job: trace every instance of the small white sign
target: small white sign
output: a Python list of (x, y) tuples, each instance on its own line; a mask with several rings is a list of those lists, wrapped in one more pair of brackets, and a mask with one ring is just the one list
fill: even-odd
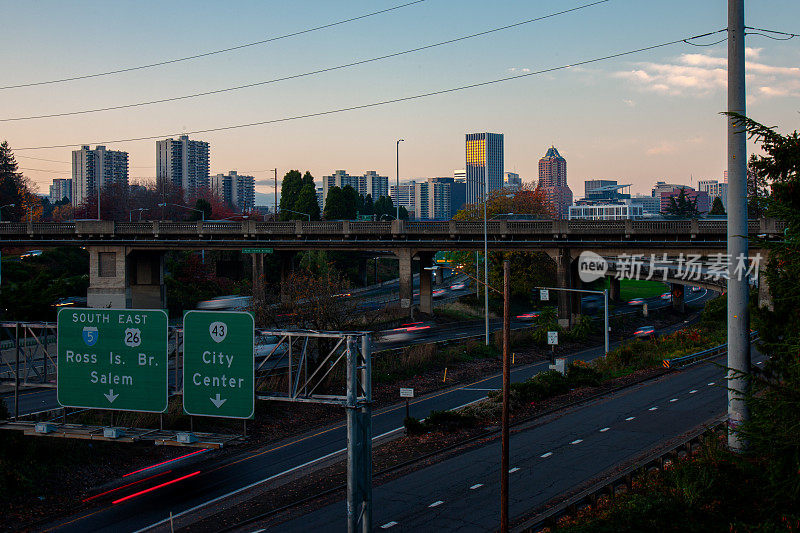
[(557, 345), (558, 343), (558, 332), (556, 331), (548, 331), (547, 336), (548, 345)]
[(547, 289), (541, 289), (540, 292), (540, 300), (543, 301), (548, 301), (549, 299), (549, 290)]
[(414, 398), (414, 389), (412, 388), (400, 388), (400, 397), (403, 398)]

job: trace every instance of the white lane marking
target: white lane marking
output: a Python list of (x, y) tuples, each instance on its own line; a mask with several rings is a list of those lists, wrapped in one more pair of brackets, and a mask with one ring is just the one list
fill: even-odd
[(624, 420), (629, 421), (636, 419), (634, 418), (636, 417), (632, 416), (627, 418)]
[(692, 390), (688, 393), (692, 394), (696, 394), (694, 393), (698, 392), (695, 388), (694, 390)]
[(518, 467), (514, 467), (509, 470), (509, 473), (513, 473), (520, 470), (520, 468)]
[(387, 529), (392, 527), (398, 524), (398, 523), (394, 521), (390, 521), (380, 526), (382, 530), (383, 529)]
[(474, 490), (479, 488), (483, 486), (482, 482), (477, 484), (473, 485), (470, 488), (470, 490)]
[(654, 411), (658, 409), (659, 408), (655, 406), (648, 409), (650, 411)]
[(674, 399), (670, 399), (669, 402), (675, 402), (679, 400), (676, 398), (672, 398)]
[(464, 388), (460, 390), (469, 391), (498, 391), (502, 389), (492, 388)]
[(715, 385), (715, 382), (712, 382), (708, 383), (708, 386), (712, 386)]
[(431, 508), (436, 507), (444, 503), (443, 501), (439, 500), (437, 500), (429, 505), (428, 507)]
[(578, 444), (584, 441), (582, 440), (584, 439), (576, 439), (569, 444), (573, 445)]
[(605, 432), (609, 430), (611, 428), (609, 427), (605, 427), (599, 430), (601, 432)]
[(548, 452), (546, 453), (541, 455), (540, 457), (542, 458), (546, 458), (552, 456), (553, 454), (552, 452)]

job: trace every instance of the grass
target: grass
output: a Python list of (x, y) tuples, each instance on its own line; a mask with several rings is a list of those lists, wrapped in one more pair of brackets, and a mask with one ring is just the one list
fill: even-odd
[[(622, 279), (620, 282), (620, 297), (622, 301), (628, 301), (634, 298), (651, 298), (659, 296), (670, 289), (668, 286), (662, 282), (646, 280)], [(599, 284), (599, 291), (603, 288), (610, 289), (610, 279), (606, 278), (603, 283)]]

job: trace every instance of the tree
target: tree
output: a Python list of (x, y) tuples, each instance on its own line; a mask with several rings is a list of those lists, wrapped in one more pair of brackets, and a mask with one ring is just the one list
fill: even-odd
[(346, 212), (345, 197), (342, 189), (336, 186), (334, 186), (328, 189), (323, 212), (323, 215), (326, 220), (341, 220), (346, 218)]
[(725, 211), (724, 206), (720, 197), (715, 197), (713, 203), (710, 213), (710, 215), (726, 215)]
[(212, 219), (213, 210), (210, 202), (203, 198), (198, 198), (195, 203), (193, 208), (202, 212), (195, 211), (191, 211), (189, 219), (194, 221), (203, 219), (207, 220)]
[(700, 214), (696, 206), (697, 202), (696, 197), (693, 201), (686, 196), (686, 188), (680, 188), (678, 196), (670, 198), (670, 204), (666, 211), (667, 215), (679, 218), (695, 218)]
[(362, 215), (375, 215), (373, 201), (371, 194), (367, 194), (364, 198), (362, 203), (363, 205), (363, 210), (359, 213)]
[(289, 211), (294, 210), (294, 206), (303, 186), (303, 181), (302, 176), (299, 170), (291, 170), (285, 174), (282, 182), (279, 207), (280, 213), (279, 220), (291, 220), (294, 215)]
[[(304, 184), (292, 209), (298, 213), (289, 213), (294, 218), (305, 220), (310, 217), (310, 220), (320, 220), (320, 212), (316, 194), (316, 188), (313, 182)], [(304, 213), (310, 215), (308, 217), (298, 214), (299, 213)]]
[[(385, 217), (387, 218), (394, 219), (397, 215), (397, 211), (394, 205), (391, 197), (380, 196), (373, 206), (373, 211), (376, 216), (376, 219), (380, 220)], [(409, 216), (407, 209), (403, 206), (400, 206), (400, 220), (408, 220)]]
[(0, 219), (9, 220), (21, 220), (24, 210), (23, 203), (25, 190), (22, 174), (18, 172), (18, 165), (7, 141), (3, 141), (0, 145), (0, 205), (15, 204), (12, 206), (4, 207), (2, 213), (0, 213)]

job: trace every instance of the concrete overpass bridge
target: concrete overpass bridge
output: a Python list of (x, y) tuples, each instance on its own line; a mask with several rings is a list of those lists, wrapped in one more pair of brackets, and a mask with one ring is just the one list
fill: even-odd
[[(90, 254), (89, 306), (96, 307), (162, 308), (167, 305), (163, 277), (164, 253), (169, 250), (242, 250), (258, 248), (269, 248), (280, 258), (282, 277), (288, 275), (292, 254), (305, 250), (366, 251), (381, 254), (395, 254), (400, 264), (400, 307), (410, 307), (412, 302), (412, 260), (418, 258), (420, 265), (420, 311), (431, 312), (431, 273), (425, 267), (431, 266), (434, 252), (482, 250), (484, 245), (484, 223), (468, 221), (412, 222), (397, 220), (389, 222), (323, 221), (260, 222), (255, 220), (178, 222), (165, 221), (125, 222), (83, 220), (57, 223), (30, 222), (26, 223), (0, 222), (0, 246), (32, 247), (83, 245)], [(585, 249), (606, 256), (665, 254), (675, 256), (682, 253), (705, 256), (726, 251), (726, 220), (687, 220), (631, 221), (540, 220), (534, 221), (493, 220), (488, 222), (486, 237), (488, 248), (493, 251), (542, 251), (554, 258), (558, 266), (558, 284), (566, 289), (580, 286), (574, 259)], [(782, 239), (785, 223), (772, 219), (749, 220), (748, 233), (753, 238)], [(580, 300), (562, 291), (559, 308), (562, 318), (579, 312)], [(263, 278), (263, 254), (253, 253), (254, 293), (264, 290), (257, 282)]]

